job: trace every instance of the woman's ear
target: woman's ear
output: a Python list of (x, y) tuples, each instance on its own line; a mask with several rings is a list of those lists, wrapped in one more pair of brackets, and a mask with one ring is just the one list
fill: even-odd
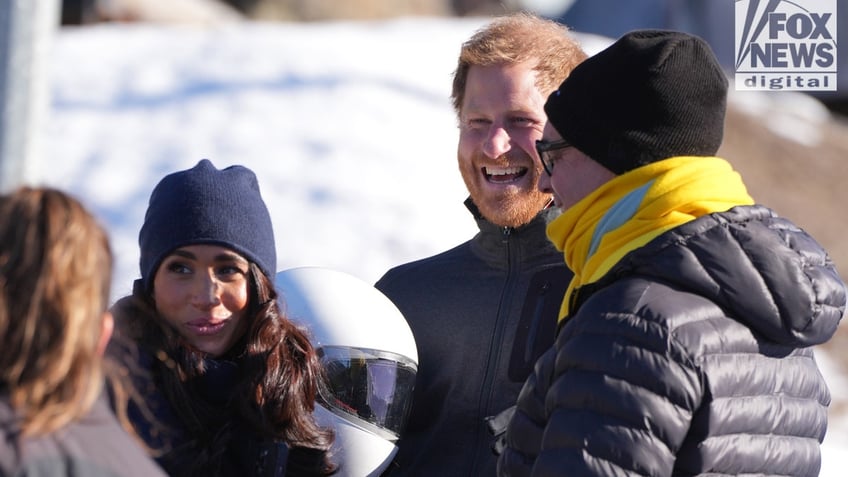
[(101, 333), (97, 349), (98, 355), (102, 356), (105, 352), (107, 346), (114, 330), (114, 318), (110, 311), (105, 311), (103, 314), (101, 326)]

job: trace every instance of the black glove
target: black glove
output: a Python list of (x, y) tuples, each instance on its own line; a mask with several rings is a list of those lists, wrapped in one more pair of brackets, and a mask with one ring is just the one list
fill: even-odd
[(492, 449), (495, 455), (500, 455), (506, 445), (506, 431), (508, 424), (515, 412), (517, 406), (512, 406), (497, 414), (483, 418), (486, 422), (488, 430), (495, 437), (492, 447)]

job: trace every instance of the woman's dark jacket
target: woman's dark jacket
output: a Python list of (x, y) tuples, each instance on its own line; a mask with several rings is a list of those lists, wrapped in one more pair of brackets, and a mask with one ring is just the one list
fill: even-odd
[(519, 397), (517, 410), (507, 429), (507, 446), (497, 465), (500, 476), (623, 475), (818, 475), (830, 394), (814, 359), (812, 347), (830, 340), (845, 310), (846, 290), (826, 252), (802, 230), (761, 206), (744, 206), (722, 213), (707, 215), (665, 233), (645, 246), (627, 254), (602, 280), (580, 290), (553, 348), (541, 358)]
[[(129, 326), (121, 320), (154, 319), (143, 315), (131, 298), (124, 298), (113, 307), (120, 338), (110, 345), (110, 353), (128, 369), (135, 397), (128, 404), (128, 416), (139, 435), (153, 451), (157, 461), (171, 476), (188, 476), (203, 475), (281, 477), (286, 475), (289, 453), (287, 444), (258, 435), (238, 416), (234, 393), (241, 379), (239, 360), (217, 360), (208, 358), (204, 360), (204, 373), (183, 385), (191, 386), (198, 399), (190, 405), (203, 416), (207, 425), (204, 431), (190, 430), (180, 417), (164, 392), (162, 376), (168, 360), (157, 359), (157, 350), (150, 349), (143, 336), (142, 327)], [(215, 469), (198, 469), (191, 466), (199, 453), (219, 455)], [(225, 426), (233, 426), (229, 432), (231, 439), (221, 441), (219, 431)]]

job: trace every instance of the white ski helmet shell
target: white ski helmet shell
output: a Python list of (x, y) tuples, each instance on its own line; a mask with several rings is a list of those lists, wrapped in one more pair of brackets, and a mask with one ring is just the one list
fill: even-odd
[(336, 436), (333, 452), (340, 467), (338, 475), (354, 477), (379, 476), (391, 462), (397, 450), (395, 444), (406, 422), (411, 404), (418, 359), (414, 337), (404, 317), (391, 301), (372, 285), (344, 272), (320, 267), (300, 267), (277, 272), (275, 282), (286, 317), (306, 329), (319, 355), (327, 377), (327, 386), (321, 391), (314, 415), (320, 424), (334, 428)]

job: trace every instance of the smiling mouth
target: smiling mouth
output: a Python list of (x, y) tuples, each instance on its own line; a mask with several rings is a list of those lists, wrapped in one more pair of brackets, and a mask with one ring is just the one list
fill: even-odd
[(517, 181), (522, 178), (527, 174), (528, 170), (526, 167), (487, 167), (482, 167), (482, 171), (488, 182), (498, 184), (506, 184)]
[(195, 320), (186, 324), (195, 334), (202, 335), (211, 335), (217, 333), (225, 327), (227, 320), (214, 321), (210, 320)]

